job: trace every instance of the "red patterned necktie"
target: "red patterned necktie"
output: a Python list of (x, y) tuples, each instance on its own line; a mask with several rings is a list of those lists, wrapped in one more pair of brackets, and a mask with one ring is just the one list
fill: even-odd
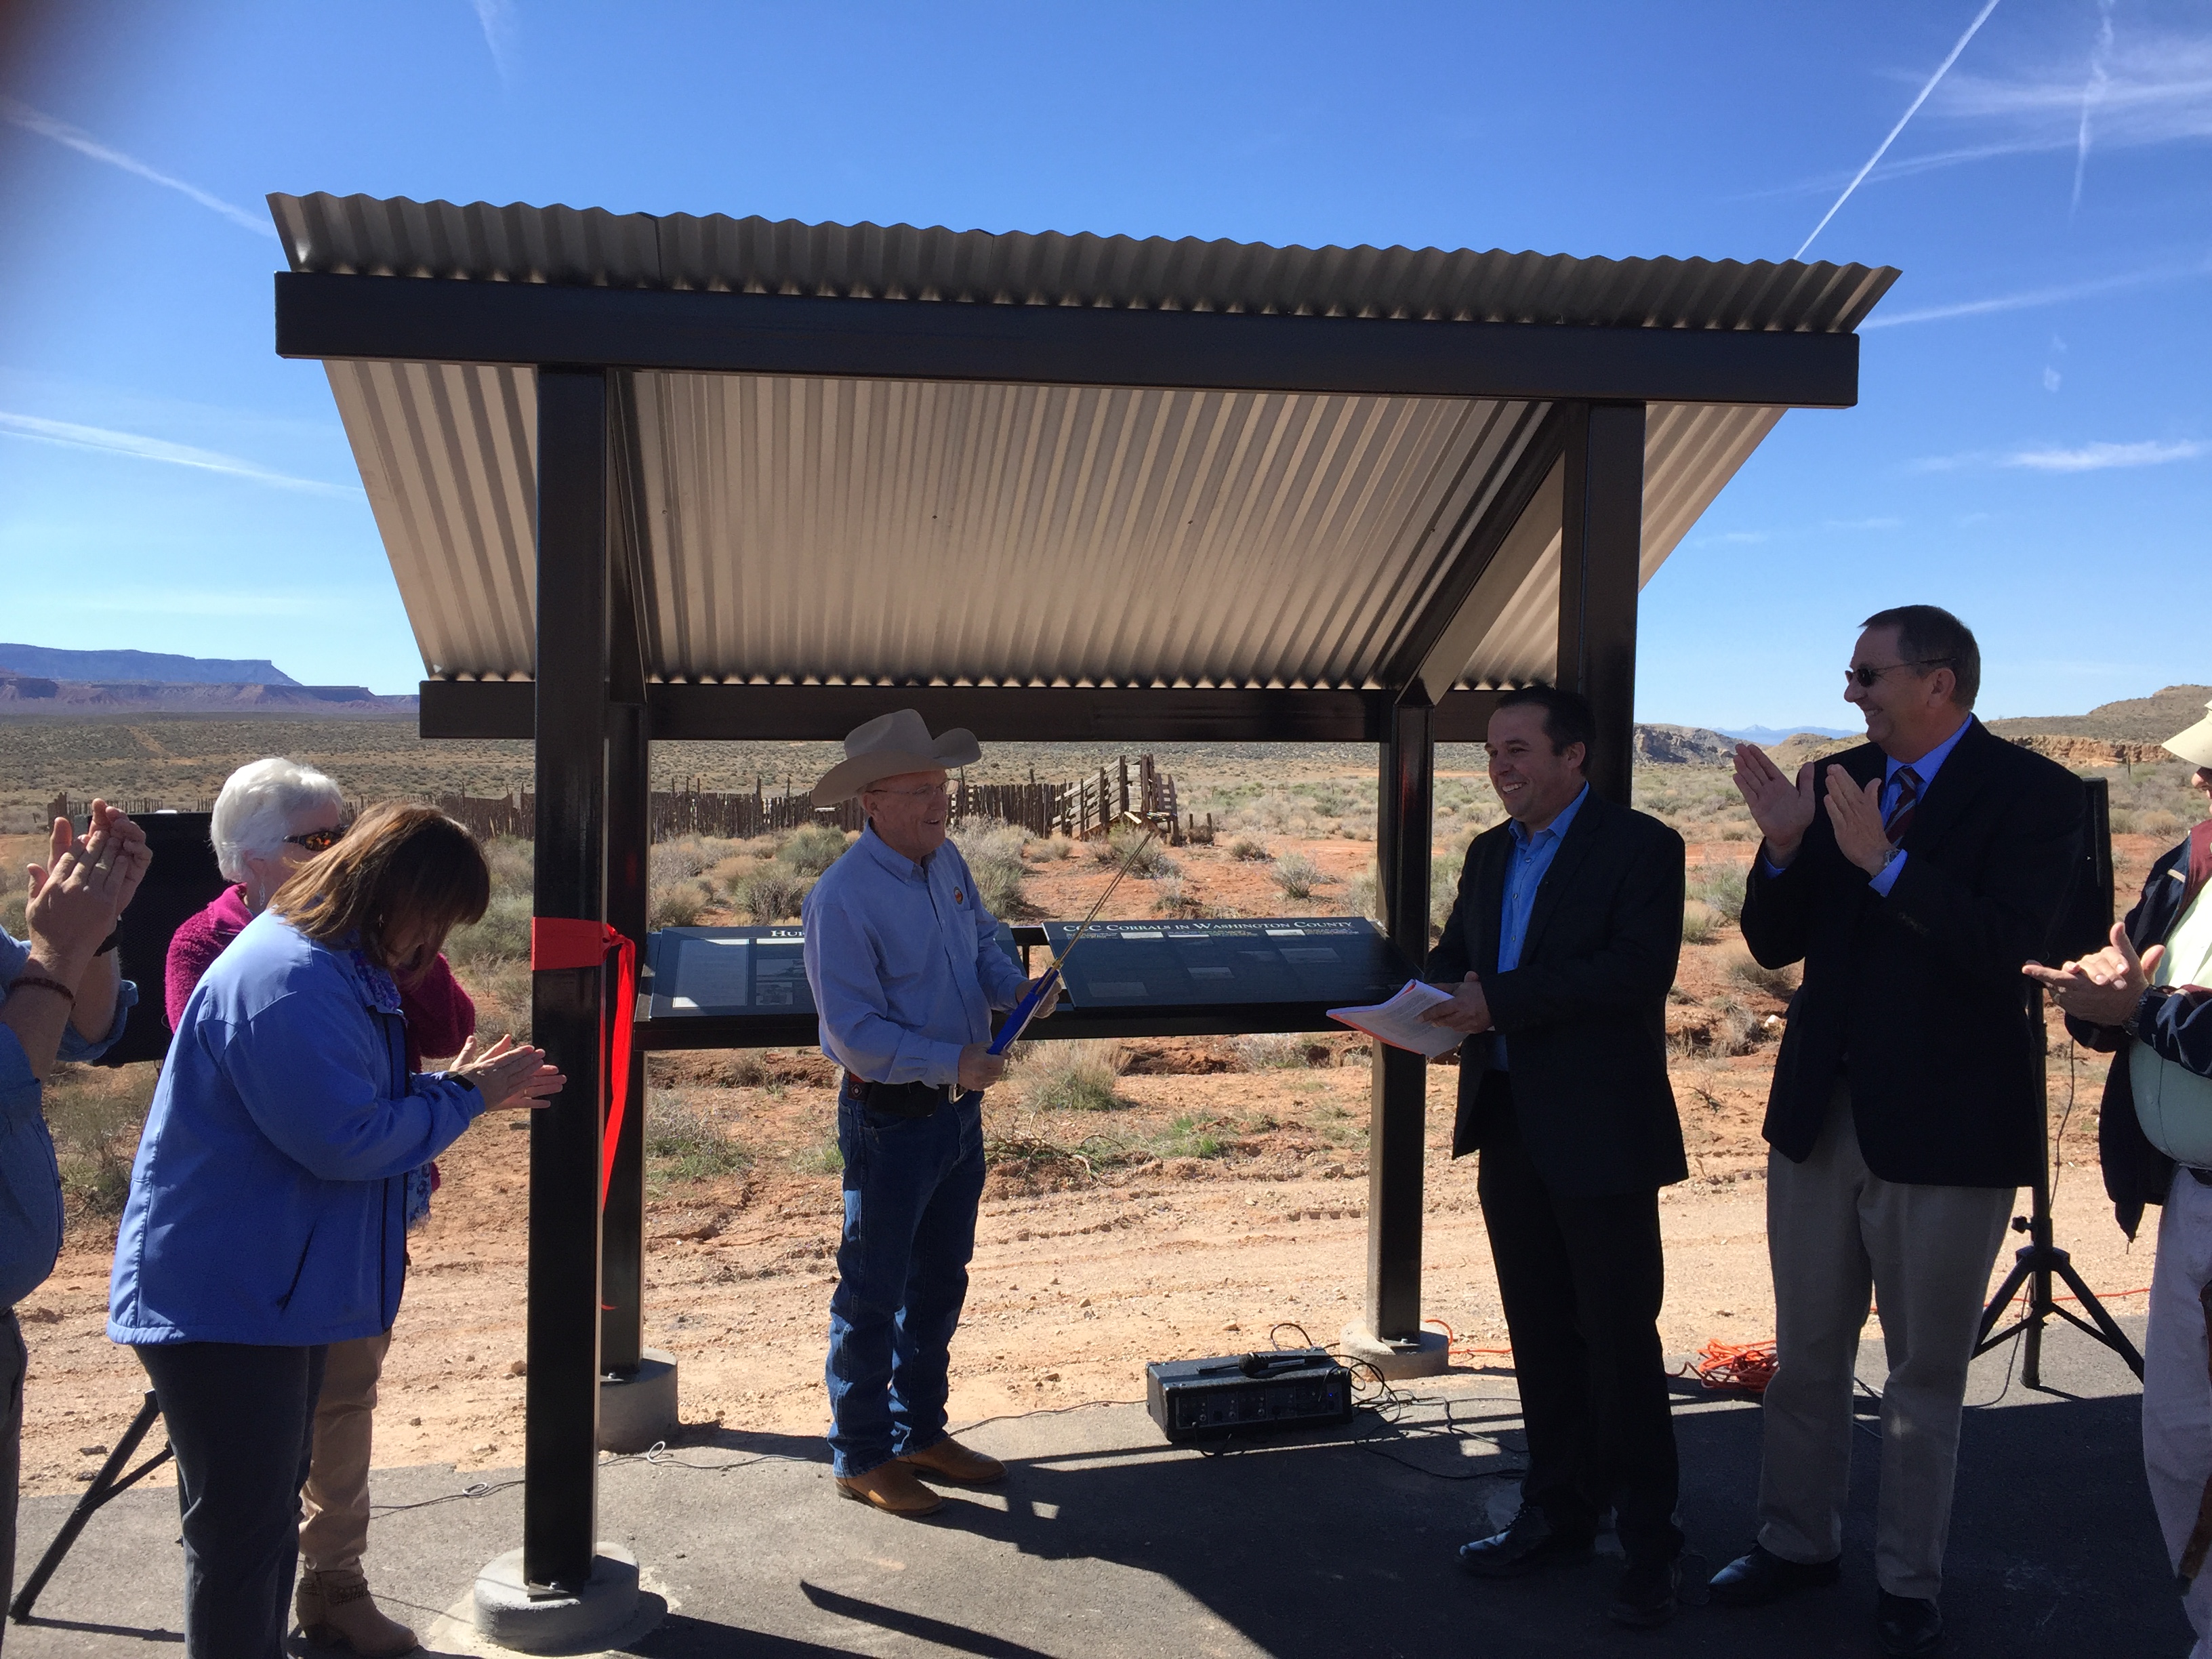
[(1921, 781), (1912, 768), (1907, 765), (1900, 768), (1895, 776), (1897, 793), (1884, 822), (1885, 835), (1893, 847), (1900, 845), (1910, 828), (1919, 796)]

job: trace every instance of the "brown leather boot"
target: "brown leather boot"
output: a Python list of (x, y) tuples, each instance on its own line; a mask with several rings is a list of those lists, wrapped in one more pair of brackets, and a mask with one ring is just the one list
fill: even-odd
[(1002, 1462), (967, 1448), (948, 1437), (917, 1452), (910, 1452), (899, 1460), (919, 1474), (961, 1484), (987, 1484), (1002, 1479), (1006, 1472)]
[(895, 1459), (857, 1476), (836, 1478), (836, 1485), (842, 1495), (893, 1515), (912, 1519), (929, 1514), (942, 1507), (944, 1499), (921, 1483), (904, 1462)]
[(419, 1644), (413, 1631), (383, 1614), (375, 1604), (363, 1575), (356, 1570), (337, 1569), (317, 1572), (302, 1571), (295, 1593), (295, 1609), (302, 1632), (312, 1643), (326, 1646), (343, 1646), (361, 1659), (394, 1659), (416, 1650)]

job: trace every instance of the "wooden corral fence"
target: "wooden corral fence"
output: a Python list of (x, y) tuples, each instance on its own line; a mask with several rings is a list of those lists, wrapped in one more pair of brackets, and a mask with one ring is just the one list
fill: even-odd
[[(1026, 782), (973, 783), (957, 776), (949, 808), (953, 823), (976, 817), (1002, 820), (1042, 837), (1057, 832), (1081, 840), (1104, 836), (1121, 815), (1134, 811), (1161, 827), (1175, 844), (1212, 839), (1212, 820), (1182, 814), (1176, 781), (1149, 754), (1120, 758), (1115, 769), (1067, 781), (1040, 781), (1033, 772)], [(758, 777), (751, 793), (708, 792), (696, 777), (651, 792), (648, 818), (652, 841), (658, 842), (694, 835), (745, 840), (818, 823), (856, 831), (865, 821), (857, 799), (820, 809), (791, 780), (772, 793)], [(421, 795), (480, 837), (534, 836), (535, 795), (526, 790), (501, 797), (479, 797), (463, 793)], [(135, 816), (175, 805), (179, 810), (210, 811), (213, 802), (200, 800), (188, 805), (149, 799), (113, 803)], [(90, 805), (64, 794), (50, 804), (49, 815), (82, 818)], [(361, 803), (349, 803), (349, 812), (357, 816)]]

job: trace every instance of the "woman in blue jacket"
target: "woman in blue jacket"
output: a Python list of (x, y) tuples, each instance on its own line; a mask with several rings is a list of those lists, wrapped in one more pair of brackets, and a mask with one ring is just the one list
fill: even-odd
[(152, 1380), (177, 1461), (186, 1569), (185, 1636), (190, 1659), (280, 1659), (296, 1565), (296, 1524), (325, 1346), (389, 1329), (402, 1294), (408, 1175), (440, 1154), (483, 1111), (543, 1101), (562, 1085), (539, 1051), (505, 1039), (479, 1054), (471, 1044), (444, 1073), (409, 1074), (398, 985), (434, 963), (451, 927), (478, 919), (489, 902), (489, 871), (468, 830), (432, 807), (393, 804), (370, 810), (343, 840), (302, 866), (206, 973), (181, 1013), (135, 1162), (112, 1276), (109, 1337), (134, 1347)]

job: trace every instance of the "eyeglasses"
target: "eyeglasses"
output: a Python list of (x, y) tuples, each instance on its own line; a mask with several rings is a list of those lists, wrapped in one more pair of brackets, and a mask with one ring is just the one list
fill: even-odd
[(1853, 680), (1863, 689), (1870, 689), (1888, 673), (1901, 668), (1942, 665), (1955, 665), (1955, 659), (1948, 658), (1935, 658), (1901, 662), (1878, 667), (1863, 664), (1849, 666), (1844, 672), (1847, 679)]
[(885, 795), (918, 799), (924, 799), (933, 797), (945, 797), (950, 794), (951, 786), (949, 782), (917, 789), (888, 789), (871, 787), (861, 792), (867, 794)]
[(321, 854), (342, 840), (349, 826), (343, 824), (335, 828), (319, 829), (283, 837), (285, 843), (301, 846), (311, 854)]

